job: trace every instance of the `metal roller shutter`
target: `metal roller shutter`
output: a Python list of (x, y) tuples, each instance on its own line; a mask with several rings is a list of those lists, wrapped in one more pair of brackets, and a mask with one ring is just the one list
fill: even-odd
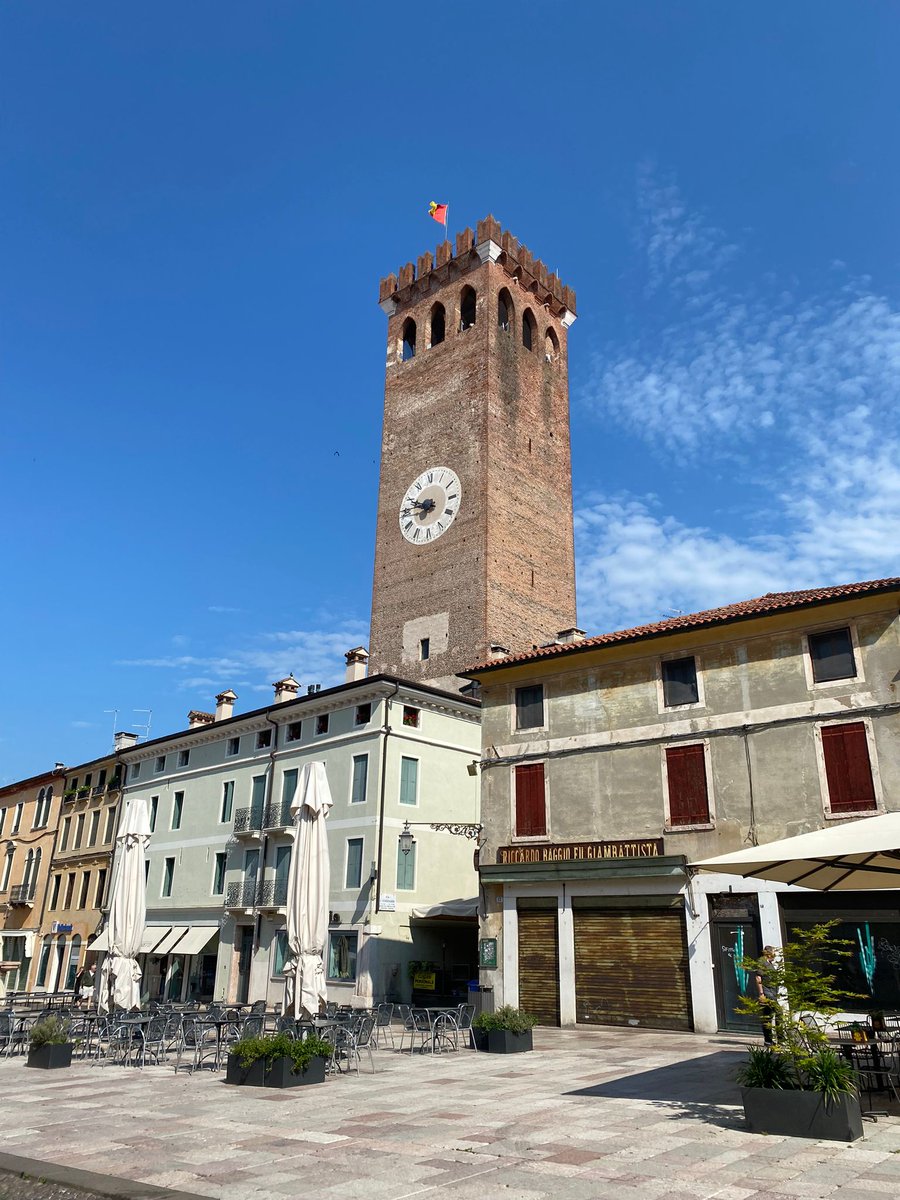
[(651, 1027), (681, 1029), (691, 1029), (687, 943), (683, 913), (678, 909), (600, 909), (580, 908), (574, 910), (576, 1020), (581, 1023), (626, 1024), (633, 1022)]
[(534, 1014), (542, 1025), (559, 1025), (559, 994), (557, 913), (555, 909), (519, 909), (518, 914), (519, 1007), (524, 1011)]

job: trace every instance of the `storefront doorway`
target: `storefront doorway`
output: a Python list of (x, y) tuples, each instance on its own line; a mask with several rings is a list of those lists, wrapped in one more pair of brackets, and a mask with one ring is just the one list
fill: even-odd
[(719, 1030), (749, 1033), (760, 1033), (759, 1019), (754, 1015), (741, 1013), (737, 1007), (741, 996), (756, 997), (752, 972), (742, 965), (745, 960), (758, 958), (761, 953), (756, 898), (751, 895), (738, 895), (709, 896), (710, 916), (710, 931), (718, 1026)]
[(236, 1003), (244, 1005), (249, 1002), (250, 980), (254, 934), (253, 926), (238, 926), (239, 937), (237, 942), (238, 964), (238, 973)]

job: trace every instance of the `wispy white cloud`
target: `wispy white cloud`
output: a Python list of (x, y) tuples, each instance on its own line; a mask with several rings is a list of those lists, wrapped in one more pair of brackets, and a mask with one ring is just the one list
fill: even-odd
[(864, 280), (843, 284), (833, 293), (804, 297), (780, 288), (776, 279), (761, 280), (753, 296), (730, 287), (727, 266), (736, 251), (724, 234), (690, 211), (673, 184), (657, 187), (643, 178), (640, 191), (641, 225), (650, 278), (656, 288), (668, 287), (677, 301), (696, 263), (711, 269), (698, 286), (699, 308), (679, 306), (650, 343), (603, 347), (594, 358), (592, 375), (580, 399), (599, 416), (644, 440), (651, 455), (694, 471), (696, 478), (711, 468), (729, 473), (736, 502), (745, 503), (749, 484), (766, 502), (748, 526), (731, 524), (726, 532), (691, 526), (668, 514), (660, 498), (590, 495), (580, 504), (577, 519), (581, 621), (605, 628), (657, 618), (666, 611), (697, 609), (765, 592), (897, 573), (900, 542), (900, 313)]
[(69, 722), (71, 727), (77, 729), (89, 729), (97, 727), (97, 723), (84, 720), (73, 720)]
[(220, 605), (211, 605), (207, 607), (207, 611), (216, 614), (235, 614), (243, 612), (242, 608)]

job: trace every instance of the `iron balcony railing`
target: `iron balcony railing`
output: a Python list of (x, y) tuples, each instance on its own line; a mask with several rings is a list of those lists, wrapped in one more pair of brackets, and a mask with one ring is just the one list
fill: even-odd
[(234, 833), (261, 831), (264, 811), (263, 805), (257, 804), (246, 808), (236, 809), (234, 817)]
[(289, 827), (294, 822), (290, 812), (290, 804), (287, 800), (280, 803), (275, 803), (269, 804), (266, 808), (264, 816), (264, 824), (266, 829)]
[(25, 904), (34, 902), (36, 887), (36, 882), (31, 882), (13, 886), (10, 890), (9, 900), (10, 904)]
[(227, 884), (225, 904), (230, 908), (251, 908), (255, 906), (258, 889), (258, 882), (256, 880)]
[(257, 905), (263, 908), (270, 908), (285, 907), (287, 900), (287, 889), (288, 885), (286, 879), (263, 880), (259, 885)]
[(259, 832), (263, 829), (273, 829), (291, 827), (293, 820), (290, 811), (290, 802), (284, 801), (279, 803), (270, 803), (264, 806), (260, 804), (253, 805), (248, 808), (242, 808), (235, 811), (233, 830), (237, 833)]
[(286, 879), (269, 879), (261, 881), (251, 880), (228, 884), (226, 889), (225, 906), (229, 908), (277, 908), (286, 906), (288, 884)]

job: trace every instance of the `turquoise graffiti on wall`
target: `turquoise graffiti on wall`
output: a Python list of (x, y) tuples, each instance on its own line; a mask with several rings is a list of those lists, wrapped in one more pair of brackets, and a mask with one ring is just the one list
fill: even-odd
[(859, 956), (861, 967), (865, 975), (869, 992), (873, 993), (873, 981), (876, 963), (876, 957), (875, 948), (868, 921), (864, 926), (865, 934), (861, 928), (857, 926), (857, 937), (859, 944)]

